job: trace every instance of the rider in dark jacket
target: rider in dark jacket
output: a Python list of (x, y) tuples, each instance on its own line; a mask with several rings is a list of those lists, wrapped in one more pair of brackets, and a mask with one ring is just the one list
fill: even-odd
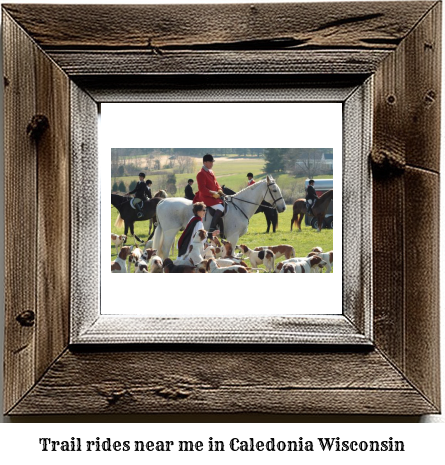
[(152, 197), (151, 189), (152, 183), (152, 182), (149, 178), (147, 181), (146, 179), (147, 190), (148, 188), (148, 193), (146, 194), (149, 199), (153, 198)]
[(189, 199), (189, 200), (193, 201), (195, 194), (194, 194), (192, 186), (194, 182), (193, 179), (189, 179), (188, 182), (187, 186), (185, 188), (185, 198)]
[(308, 213), (313, 214), (312, 210), (315, 204), (318, 199), (314, 186), (315, 180), (311, 179), (307, 188), (306, 197), (306, 206)]
[(137, 207), (138, 210), (137, 215), (138, 219), (143, 217), (142, 208), (144, 199), (145, 201), (145, 196), (147, 195), (151, 197), (151, 193), (148, 187), (145, 182), (145, 173), (140, 172), (139, 175), (139, 181), (136, 186), (135, 189), (125, 194), (125, 196), (132, 195), (130, 194), (135, 194), (135, 199), (134, 197), (133, 205)]

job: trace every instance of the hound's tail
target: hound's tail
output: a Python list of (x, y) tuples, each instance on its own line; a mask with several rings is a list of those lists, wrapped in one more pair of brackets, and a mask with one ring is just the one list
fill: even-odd
[(114, 226), (118, 228), (122, 228), (124, 225), (124, 220), (122, 219), (120, 214), (118, 214), (118, 216), (114, 225)]

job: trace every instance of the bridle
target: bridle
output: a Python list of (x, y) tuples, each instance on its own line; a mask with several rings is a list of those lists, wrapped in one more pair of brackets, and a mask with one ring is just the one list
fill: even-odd
[[(277, 208), (276, 203), (283, 198), (282, 196), (277, 199), (274, 198), (272, 191), (270, 188), (271, 185), (275, 185), (277, 183), (274, 181), (272, 182), (267, 184), (268, 191), (270, 194), (273, 200), (272, 206), (266, 208), (273, 208), (277, 210)], [(265, 196), (267, 195), (267, 191), (263, 199), (264, 202)]]
[(268, 191), (273, 199), (273, 203), (269, 206), (264, 205), (237, 198), (238, 197), (226, 196), (231, 198), (227, 201), (225, 196), (224, 200), (225, 204), (232, 203), (235, 208), (241, 212), (248, 221), (249, 221), (249, 219), (243, 210), (232, 201), (234, 200), (247, 203), (258, 206), (262, 206), (264, 208), (268, 208), (277, 210), (277, 208), (276, 203), (283, 198), (282, 196), (277, 199), (275, 199), (272, 193), (270, 186), (277, 184), (274, 180), (273, 182), (267, 183), (267, 190), (264, 195), (262, 202), (264, 202)]

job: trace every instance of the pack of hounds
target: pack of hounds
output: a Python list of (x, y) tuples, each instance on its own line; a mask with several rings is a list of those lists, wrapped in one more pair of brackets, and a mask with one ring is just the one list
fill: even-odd
[[(215, 238), (208, 244), (207, 239), (207, 231), (199, 230), (195, 235), (185, 255), (173, 261), (169, 258), (163, 259), (157, 255), (157, 250), (152, 248), (152, 241), (147, 241), (143, 248), (136, 246), (125, 246), (126, 236), (122, 235), (111, 234), (111, 239), (115, 246), (117, 257), (111, 264), (111, 273), (129, 273), (134, 263), (134, 273), (257, 273), (261, 272), (286, 273), (330, 273), (333, 265), (333, 251), (325, 252), (319, 247), (315, 247), (304, 257), (296, 257), (294, 248), (290, 245), (262, 246), (251, 249), (245, 245), (236, 246), (235, 251), (230, 242)], [(276, 264), (276, 259), (284, 256), (286, 259)], [(264, 269), (257, 266), (264, 265)]]

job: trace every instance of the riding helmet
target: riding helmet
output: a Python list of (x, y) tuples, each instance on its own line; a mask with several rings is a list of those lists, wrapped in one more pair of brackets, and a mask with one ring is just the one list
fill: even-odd
[(249, 177), (249, 176), (253, 178), (253, 174), (249, 172), (248, 174), (247, 172), (247, 177)]
[(203, 162), (213, 162), (214, 160), (213, 156), (210, 154), (205, 154), (203, 158)]
[(141, 174), (140, 172), (138, 176), (144, 178), (145, 178), (145, 173), (141, 172)]

